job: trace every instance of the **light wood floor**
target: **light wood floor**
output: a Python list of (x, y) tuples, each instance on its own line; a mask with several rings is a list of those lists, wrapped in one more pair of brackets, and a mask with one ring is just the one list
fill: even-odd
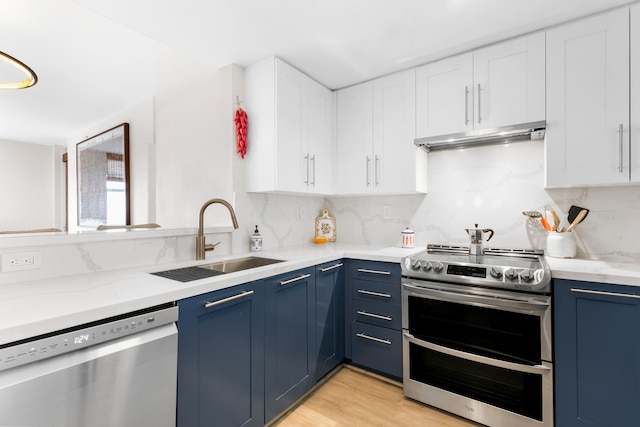
[(360, 426), (379, 427), (476, 427), (480, 425), (403, 397), (401, 384), (360, 370), (357, 368), (345, 365), (328, 380), (304, 399), (286, 415), (272, 425), (279, 427), (356, 427)]

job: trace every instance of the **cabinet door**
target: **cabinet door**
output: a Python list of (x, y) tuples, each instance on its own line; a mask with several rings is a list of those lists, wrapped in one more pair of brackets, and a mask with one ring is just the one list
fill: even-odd
[(177, 423), (178, 427), (209, 426), (262, 426), (264, 422), (264, 301), (262, 282), (258, 281), (179, 301), (180, 316), (178, 324), (179, 335), (178, 374), (178, 396)]
[(630, 140), (630, 181), (633, 183), (640, 183), (640, 80), (640, 6), (636, 5), (630, 8), (630, 25), (631, 79), (631, 115), (630, 113), (631, 120), (630, 127), (631, 131)]
[(266, 279), (265, 280), (266, 304), (265, 329), (265, 421), (269, 422), (302, 395), (313, 385), (315, 378), (315, 277), (314, 268), (309, 268)]
[(442, 135), (473, 130), (473, 55), (469, 53), (416, 68), (416, 138)]
[(316, 349), (317, 353), (316, 376), (317, 381), (341, 363), (344, 357), (344, 303), (345, 299), (344, 284), (344, 267), (342, 262), (333, 262), (316, 267)]
[(554, 285), (555, 315), (554, 343), (555, 347), (556, 426), (594, 426), (625, 427), (638, 424), (637, 411), (640, 400), (640, 304), (638, 289), (634, 287), (596, 284), (584, 282), (557, 280)]
[(547, 118), (546, 147), (546, 186), (602, 185), (629, 182), (629, 12), (627, 8), (555, 28), (547, 33)]
[(276, 188), (281, 191), (302, 192), (307, 191), (308, 175), (308, 153), (303, 142), (304, 137), (303, 126), (304, 101), (303, 94), (306, 76), (287, 64), (277, 59), (276, 64), (276, 111), (277, 177)]
[(486, 129), (541, 120), (545, 120), (545, 33), (538, 33), (533, 35), (494, 45), (474, 52), (474, 88), (475, 92), (474, 113), (474, 129)]
[(415, 113), (415, 70), (408, 70), (403, 72), (390, 75), (373, 81), (373, 160), (371, 169), (371, 183), (375, 192), (384, 193), (412, 193), (416, 191), (416, 161), (418, 148), (414, 145)]
[(336, 191), (340, 194), (360, 194), (373, 192), (372, 176), (373, 170), (373, 133), (372, 90), (371, 81), (337, 91), (337, 98), (337, 183)]
[(306, 168), (305, 181), (309, 192), (319, 194), (330, 194), (332, 190), (332, 165), (335, 163), (332, 158), (332, 96), (329, 90), (317, 83), (309, 79), (305, 87), (304, 98), (304, 118), (305, 140), (303, 145), (306, 151)]

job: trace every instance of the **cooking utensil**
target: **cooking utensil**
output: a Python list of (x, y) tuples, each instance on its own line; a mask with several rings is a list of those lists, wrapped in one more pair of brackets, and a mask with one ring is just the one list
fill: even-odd
[(542, 216), (542, 214), (540, 212), (536, 211), (523, 211), (522, 214), (528, 217), (533, 218), (541, 218)]
[(582, 209), (577, 215), (566, 230), (567, 232), (571, 232), (575, 226), (581, 222), (586, 216), (588, 212), (588, 210), (584, 209)]
[(553, 220), (553, 229), (555, 230), (559, 229), (561, 220), (553, 208), (550, 212), (552, 216)]
[(582, 210), (586, 211), (586, 212), (582, 218), (582, 220), (584, 219), (589, 212), (589, 210), (578, 206), (572, 205), (569, 210), (568, 215), (568, 221), (571, 225)]

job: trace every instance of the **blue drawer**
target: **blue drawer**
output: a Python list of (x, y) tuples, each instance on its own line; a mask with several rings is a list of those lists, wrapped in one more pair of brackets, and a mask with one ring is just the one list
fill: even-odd
[(401, 268), (399, 263), (379, 262), (375, 261), (353, 260), (350, 263), (350, 277), (353, 279), (359, 279), (396, 284), (400, 285), (401, 279)]
[(401, 331), (377, 326), (355, 321), (352, 324), (352, 363), (398, 379), (402, 378), (402, 346)]
[(353, 301), (353, 310), (352, 319), (358, 321), (393, 329), (400, 330), (401, 328), (401, 311), (400, 307), (364, 301), (357, 299)]
[(401, 283), (394, 284), (358, 279), (353, 279), (351, 282), (352, 296), (355, 299), (398, 307), (401, 307)]

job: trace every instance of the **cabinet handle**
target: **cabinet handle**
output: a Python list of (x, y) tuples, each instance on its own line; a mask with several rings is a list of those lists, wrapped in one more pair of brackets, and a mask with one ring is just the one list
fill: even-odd
[(305, 274), (298, 277), (291, 279), (283, 281), (279, 281), (281, 286), (285, 285), (298, 281), (305, 279), (311, 276), (310, 274)]
[(313, 168), (312, 171), (312, 178), (311, 185), (315, 187), (316, 171), (316, 166), (315, 155), (311, 155), (311, 160)]
[(392, 321), (392, 317), (388, 316), (385, 316), (367, 312), (365, 311), (357, 311), (357, 314), (368, 317), (370, 317), (382, 320), (391, 321)]
[(393, 344), (392, 343), (390, 340), (382, 339), (364, 334), (365, 333), (357, 333), (356, 335), (361, 338), (362, 338), (373, 341), (389, 345)]
[(623, 124), (619, 124), (619, 130), (618, 128), (619, 138), (619, 160), (618, 169), (619, 173), (623, 173), (623, 132), (624, 132), (623, 128)]
[(374, 170), (375, 172), (375, 185), (376, 187), (379, 186), (379, 156), (376, 155), (375, 158)]
[(304, 157), (304, 158), (306, 161), (306, 179), (304, 182), (308, 187), (309, 183), (309, 154), (307, 153)]
[(243, 291), (242, 293), (229, 297), (219, 300), (212, 302), (206, 302), (204, 306), (205, 308), (209, 308), (228, 302), (253, 294), (255, 292), (252, 290), (250, 291)]
[(370, 164), (371, 160), (369, 156), (366, 156), (366, 186), (368, 187), (370, 184), (370, 178), (369, 180), (370, 172)]
[(468, 125), (469, 121), (468, 116), (468, 102), (469, 90), (468, 86), (465, 86), (465, 126)]
[(391, 272), (385, 271), (381, 271), (365, 269), (357, 269), (358, 272), (375, 274), (384, 275), (391, 275)]
[(332, 266), (324, 268), (321, 268), (320, 271), (323, 272), (329, 271), (343, 266), (343, 263), (339, 263)]
[(358, 289), (357, 293), (373, 296), (388, 298), (391, 298), (392, 296), (393, 295), (382, 293), (381, 293), (370, 291), (359, 289)]
[(482, 84), (478, 83), (477, 88), (478, 106), (478, 124), (482, 123), (481, 122), (481, 85)]
[(605, 296), (620, 297), (634, 299), (640, 299), (640, 295), (627, 294), (602, 291), (598, 291), (581, 289), (571, 288), (571, 292), (577, 293), (581, 293), (597, 295)]

